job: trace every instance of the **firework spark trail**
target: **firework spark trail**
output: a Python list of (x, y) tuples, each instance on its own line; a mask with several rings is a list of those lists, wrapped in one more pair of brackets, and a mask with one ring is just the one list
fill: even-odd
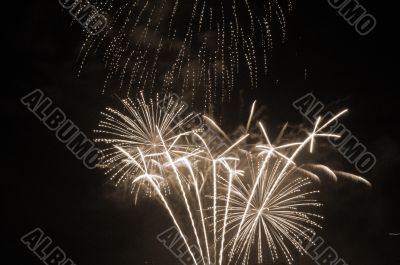
[[(177, 168), (166, 146), (161, 133), (159, 129), (157, 128), (160, 139), (165, 149), (165, 154), (174, 172), (184, 199), (185, 203), (189, 216), (192, 226), (196, 239), (200, 252), (203, 262), (204, 263), (205, 263), (201, 245), (200, 241), (193, 217), (191, 208), (189, 204), (185, 190), (183, 186), (181, 178)], [(195, 258), (194, 261), (196, 261)]]
[[(268, 149), (266, 158), (262, 161), (262, 165), (258, 175), (257, 176), (256, 181), (251, 192), (249, 199), (247, 204), (240, 224), (238, 228), (237, 236), (234, 241), (231, 254), (233, 254), (237, 241), (240, 232), (243, 224), (247, 215), (252, 200), (255, 194), (259, 184), (261, 178), (265, 168), (271, 156), (275, 153), (286, 158), (287, 157), (275, 150), (290, 147), (294, 144), (285, 145), (278, 147), (273, 147), (265, 130), (261, 123), (259, 123), (259, 125), (267, 142), (268, 146), (267, 149)], [(253, 112), (254, 106), (254, 104), (253, 104), (251, 113), (250, 117), (251, 117)], [(231, 257), (228, 263), (228, 265), (231, 260)], [(295, 146), (298, 143), (294, 143)], [(259, 153), (263, 155), (263, 152)]]
[(234, 176), (239, 176), (241, 175), (240, 171), (236, 171), (236, 164), (235, 162), (234, 169), (231, 169), (227, 163), (224, 163), (224, 167), (229, 171), (229, 179), (228, 184), (227, 199), (226, 203), (224, 216), (223, 223), (222, 235), (220, 251), (219, 258), (219, 264), (221, 265), (223, 261), (223, 257), (225, 238), (226, 228), (229, 210), (229, 206), (232, 188), (232, 184)]
[(137, 163), (135, 159), (131, 158), (133, 159), (130, 161), (135, 161), (134, 163), (139, 166), (139, 167), (142, 171), (144, 173), (142, 176), (138, 176), (137, 180), (139, 180), (142, 178), (147, 180), (153, 187), (159, 196), (172, 219), (174, 224), (178, 230), (190, 254), (193, 259), (193, 261), (196, 261), (195, 257), (187, 241), (185, 236), (176, 219), (169, 205), (161, 191), (160, 192), (159, 186), (154, 180), (154, 175), (148, 174), (147, 172), (147, 168), (145, 160), (143, 155), (139, 150), (143, 163), (143, 164), (145, 168), (144, 169), (140, 167), (139, 163)]
[(217, 162), (215, 161), (213, 161), (213, 230), (214, 240), (213, 245), (214, 243), (214, 260), (216, 260), (217, 256), (217, 248), (215, 247), (217, 244), (217, 171), (216, 173), (217, 167), (216, 169)]
[[(276, 182), (275, 182), (273, 187), (272, 185), (271, 191), (273, 191), (275, 186), (278, 185), (278, 184), (282, 177), (284, 171), (289, 167), (290, 163), (293, 163), (295, 158), (299, 153), (309, 142), (313, 143), (315, 137), (320, 137), (318, 136), (327, 137), (336, 137), (334, 138), (340, 137), (339, 135), (329, 134), (319, 134), (320, 130), (321, 131), (338, 118), (342, 115), (348, 111), (344, 110), (329, 120), (323, 125), (319, 128), (318, 127), (321, 117), (318, 118), (318, 122), (315, 125), (315, 127), (313, 133), (308, 136), (299, 146), (293, 153), (292, 155), (286, 163), (284, 168), (281, 173), (278, 177)], [(267, 201), (269, 197), (269, 194), (266, 199)], [(312, 144), (310, 150), (312, 151)]]
[[(261, 132), (259, 141), (253, 144), (249, 132), (254, 114), (255, 102), (252, 106), (248, 122), (243, 128), (245, 133), (234, 142), (211, 118), (203, 116), (205, 121), (231, 144), (224, 149), (211, 151), (212, 140), (203, 137), (201, 128), (182, 129), (188, 127), (191, 116), (183, 116), (183, 120), (178, 120), (182, 113), (183, 105), (172, 100), (168, 101), (162, 106), (151, 101), (146, 101), (143, 96), (134, 102), (123, 100), (125, 111), (120, 111), (110, 108), (102, 114), (104, 120), (99, 123), (100, 130), (95, 131), (105, 136), (96, 140), (106, 145), (105, 151), (106, 159), (103, 166), (119, 186), (124, 180), (134, 187), (130, 190), (135, 193), (135, 201), (142, 188), (147, 186), (147, 196), (154, 192), (160, 199), (172, 220), (177, 227), (194, 262), (204, 264), (215, 263), (220, 265), (241, 262), (248, 265), (255, 258), (259, 264), (264, 261), (264, 249), (268, 248), (272, 261), (277, 261), (282, 254), (288, 263), (293, 262), (292, 248), (300, 252), (305, 251), (296, 239), (311, 227), (321, 227), (315, 219), (323, 218), (307, 209), (322, 206), (311, 197), (317, 190), (305, 191), (306, 188), (319, 178), (312, 172), (325, 172), (334, 179), (338, 175), (369, 185), (367, 181), (357, 176), (342, 172), (335, 172), (324, 166), (296, 166), (295, 160), (299, 153), (309, 144), (309, 151), (313, 153), (316, 137), (338, 137), (335, 135), (321, 132), (346, 111), (340, 113), (322, 125), (320, 118), (305, 140), (273, 145), (261, 121), (257, 123)], [(187, 214), (177, 216), (168, 199), (176, 197), (186, 210)], [(190, 247), (191, 240), (198, 248), (201, 256), (197, 257)], [(286, 125), (279, 134), (275, 142), (281, 142)], [(189, 219), (187, 227), (182, 225)], [(169, 186), (178, 188), (170, 191)], [(200, 140), (200, 144), (195, 139)]]
[(237, 235), (233, 244), (232, 250), (228, 264), (230, 263), (233, 257), (233, 253), (235, 249), (237, 241), (239, 237), (240, 232), (250, 207), (251, 201), (253, 198), (255, 193), (258, 186), (259, 181), (263, 173), (263, 171), (265, 167), (267, 164), (269, 156), (267, 156), (267, 158), (262, 162), (262, 166), (260, 171), (257, 177), (257, 180), (254, 186), (247, 204), (243, 215), (242, 220), (238, 228), (238, 230)]
[[(190, 163), (187, 159), (185, 159), (183, 160), (186, 166), (189, 170), (192, 177), (193, 185), (195, 186), (196, 196), (198, 201), (200, 214), (203, 231), (204, 239), (206, 247), (207, 256), (207, 260), (210, 261), (210, 253), (208, 239), (207, 234), (203, 208), (200, 196), (200, 194), (198, 186), (198, 182), (194, 174), (193, 169)], [(203, 257), (203, 261), (205, 265), (206, 263)], [(201, 250), (201, 246), (199, 242), (198, 243)]]
[[(266, 73), (272, 45), (272, 31), (277, 27), (285, 39), (286, 16), (292, 9), (291, 0), (240, 0), (218, 1), (204, 0), (172, 1), (144, 0), (130, 1), (103, 0), (96, 3), (97, 7), (106, 13), (109, 21), (107, 29), (100, 36), (87, 36), (81, 50), (80, 74), (90, 54), (103, 53), (107, 71), (103, 91), (115, 84), (121, 90), (126, 89), (128, 98), (133, 87), (135, 96), (137, 91), (145, 90), (152, 94), (155, 87), (162, 88), (164, 93), (170, 92), (191, 93), (193, 98), (204, 100), (204, 109), (213, 112), (213, 104), (218, 100), (225, 102), (229, 101), (238, 81), (239, 74), (243, 71), (253, 88), (258, 86), (258, 67), (263, 67)], [(255, 47), (256, 39), (261, 36), (263, 40), (261, 50)], [(207, 93), (199, 93), (202, 89)], [(259, 63), (257, 58), (263, 58)]]
[[(214, 242), (215, 247), (217, 245), (217, 234), (216, 236), (217, 230), (217, 185), (217, 174), (216, 167), (217, 169), (217, 164), (221, 163), (222, 164), (226, 163), (226, 161), (232, 159), (231, 157), (225, 157), (223, 156), (227, 154), (249, 136), (249, 134), (247, 134), (243, 136), (233, 144), (226, 149), (223, 153), (218, 156), (216, 160), (213, 161), (213, 187), (214, 185), (213, 192), (214, 190), (213, 196), (214, 200), (213, 207), (213, 216)], [(214, 260), (218, 260), (217, 253), (217, 247), (214, 248)]]

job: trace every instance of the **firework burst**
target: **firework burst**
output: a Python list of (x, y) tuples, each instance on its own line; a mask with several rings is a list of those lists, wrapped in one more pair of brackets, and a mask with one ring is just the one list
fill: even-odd
[[(230, 249), (230, 259), (247, 264), (253, 256), (253, 263), (262, 264), (265, 259), (264, 252), (268, 252), (273, 261), (277, 261), (281, 253), (289, 263), (293, 262), (290, 245), (302, 253), (303, 249), (297, 239), (311, 226), (321, 228), (317, 221), (323, 217), (310, 211), (314, 208), (322, 205), (310, 197), (319, 191), (305, 189), (312, 184), (311, 180), (298, 171), (294, 165), (282, 173), (283, 168), (286, 161), (281, 158), (268, 158), (247, 152), (243, 152), (242, 165), (237, 166), (244, 169), (241, 174), (232, 180), (221, 179), (221, 186), (230, 191), (228, 196), (222, 196), (221, 200), (227, 207), (218, 209), (219, 219), (224, 221), (220, 232), (230, 239), (224, 248)], [(282, 179), (273, 191), (272, 187), (280, 174)], [(221, 265), (223, 255), (220, 255), (221, 259)], [(251, 194), (254, 188), (254, 195)], [(222, 241), (221, 246), (225, 244)]]
[[(202, 134), (202, 128), (189, 123), (195, 115), (184, 115), (184, 104), (172, 99), (162, 101), (162, 105), (144, 99), (143, 95), (135, 102), (123, 100), (124, 110), (108, 109), (102, 113), (103, 118), (96, 132), (103, 136), (96, 140), (105, 145), (104, 151), (106, 159), (103, 165), (117, 184), (128, 182), (136, 198), (144, 186), (147, 194), (155, 194), (169, 214), (184, 241), (190, 255), (196, 264), (235, 264), (239, 262), (243, 264), (264, 263), (270, 256), (273, 262), (283, 257), (290, 264), (294, 259), (293, 252), (305, 252), (297, 239), (315, 227), (320, 228), (319, 221), (322, 217), (313, 211), (321, 205), (314, 197), (318, 191), (312, 188), (313, 180), (319, 179), (315, 172), (325, 171), (336, 177), (335, 172), (324, 166), (312, 165), (296, 166), (296, 158), (304, 149), (313, 152), (316, 137), (340, 137), (336, 135), (322, 133), (324, 129), (346, 111), (340, 113), (326, 122), (318, 120), (313, 130), (308, 133), (304, 140), (275, 144), (271, 142), (264, 126), (258, 121), (261, 138), (255, 142), (248, 132), (253, 121), (254, 103), (244, 133), (235, 140), (231, 140), (213, 120), (204, 116), (204, 120), (215, 128), (215, 131), (230, 143), (224, 148), (211, 149), (214, 142)], [(194, 243), (199, 250), (198, 257), (191, 247)], [(360, 182), (361, 177), (351, 176)], [(166, 187), (171, 187), (170, 192), (165, 192)], [(183, 208), (186, 214), (182, 214)]]
[(160, 176), (155, 180), (167, 189), (167, 182), (164, 182), (164, 177), (169, 175), (164, 172), (168, 169), (165, 165), (169, 162), (165, 159), (164, 153), (166, 148), (172, 157), (187, 155), (191, 155), (186, 151), (192, 147), (188, 146), (186, 137), (190, 132), (181, 132), (190, 127), (190, 123), (194, 120), (195, 115), (191, 114), (185, 115), (186, 105), (167, 97), (162, 100), (158, 100), (154, 102), (151, 100), (146, 101), (142, 93), (135, 102), (129, 99), (121, 100), (122, 110), (118, 110), (113, 108), (107, 108), (101, 114), (103, 118), (95, 131), (99, 136), (95, 141), (101, 144), (106, 144), (103, 150), (105, 157), (102, 166), (108, 169), (106, 173), (111, 175), (111, 179), (118, 185), (122, 183), (126, 183), (131, 186), (132, 192), (136, 194), (135, 199), (139, 193), (142, 187), (146, 187), (146, 192), (151, 192), (152, 189), (148, 189), (148, 183), (139, 177), (141, 169), (137, 161), (141, 161), (143, 157), (147, 162), (142, 166), (156, 172), (153, 176)]
[(106, 0), (94, 4), (108, 16), (108, 26), (104, 32), (97, 36), (88, 35), (82, 47), (80, 73), (90, 54), (102, 53), (107, 70), (104, 85), (104, 89), (114, 86), (127, 91), (126, 99), (132, 93), (131, 88), (135, 88), (135, 93), (143, 89), (151, 93), (160, 87), (164, 93), (174, 92), (182, 94), (188, 94), (204, 103), (202, 107), (209, 112), (214, 110), (216, 101), (228, 102), (232, 92), (239, 82), (239, 72), (242, 78), (247, 77), (251, 88), (257, 87), (263, 73), (267, 72), (271, 50), (273, 46), (272, 33), (276, 27), (283, 40), (286, 36), (286, 15), (292, 8), (291, 0), (235, 0), (221, 1), (199, 0), (171, 1), (147, 0), (129, 1)]

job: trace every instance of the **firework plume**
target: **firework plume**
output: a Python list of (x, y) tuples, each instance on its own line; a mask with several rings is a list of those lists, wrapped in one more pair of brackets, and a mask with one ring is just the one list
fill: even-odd
[[(103, 166), (116, 184), (126, 183), (130, 186), (136, 202), (139, 195), (156, 196), (167, 211), (178, 230), (195, 264), (240, 264), (262, 263), (270, 259), (276, 261), (282, 258), (291, 264), (294, 259), (293, 252), (305, 252), (297, 239), (313, 228), (321, 228), (319, 220), (324, 218), (314, 211), (322, 205), (315, 198), (318, 190), (313, 187), (313, 182), (319, 179), (318, 172), (324, 171), (336, 177), (336, 173), (325, 166), (317, 165), (296, 165), (296, 158), (303, 151), (313, 152), (316, 137), (340, 137), (326, 133), (322, 131), (346, 111), (340, 113), (328, 121), (318, 120), (314, 127), (303, 140), (284, 143), (280, 141), (271, 141), (263, 124), (252, 120), (255, 107), (254, 103), (243, 134), (236, 139), (232, 139), (210, 118), (203, 115), (203, 124), (193, 124), (194, 114), (185, 115), (185, 105), (179, 101), (166, 98), (156, 101), (146, 100), (142, 94), (136, 101), (122, 100), (123, 110), (107, 108), (96, 132), (101, 136), (96, 141), (103, 144), (106, 157)], [(249, 135), (250, 124), (256, 124), (262, 138), (255, 141)], [(216, 139), (210, 136), (210, 131), (228, 142), (224, 147), (212, 148)], [(341, 172), (340, 174), (358, 181), (363, 178)], [(194, 244), (198, 247), (199, 253), (195, 252), (189, 247)], [(204, 128), (206, 124), (214, 129), (205, 132)], [(182, 215), (182, 208), (186, 214)], [(279, 138), (285, 133), (282, 131)]]

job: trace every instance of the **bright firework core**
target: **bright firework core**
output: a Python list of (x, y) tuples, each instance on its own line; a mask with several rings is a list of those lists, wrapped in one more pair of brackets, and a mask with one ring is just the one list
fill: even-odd
[[(141, 194), (159, 199), (161, 204), (165, 208), (184, 241), (185, 245), (191, 256), (194, 264), (252, 264), (283, 259), (290, 263), (294, 261), (293, 252), (305, 253), (305, 250), (298, 239), (314, 228), (321, 228), (318, 222), (323, 217), (314, 212), (321, 204), (314, 198), (318, 190), (313, 188), (313, 182), (318, 181), (318, 172), (325, 171), (335, 177), (335, 172), (326, 167), (310, 165), (306, 167), (296, 164), (296, 158), (304, 150), (313, 152), (316, 137), (340, 137), (326, 133), (322, 131), (346, 111), (344, 111), (327, 121), (318, 120), (314, 127), (302, 141), (283, 142), (284, 129), (277, 140), (271, 141), (263, 124), (252, 120), (255, 107), (254, 102), (243, 134), (236, 139), (232, 139), (211, 119), (204, 115), (203, 120), (212, 127), (227, 143), (226, 148), (213, 148), (214, 143), (202, 130), (202, 126), (193, 126), (193, 120), (197, 115), (184, 115), (185, 105), (172, 99), (163, 100), (163, 104), (150, 100), (146, 100), (142, 94), (136, 101), (122, 100), (123, 109), (107, 108), (102, 114), (103, 118), (99, 124), (97, 142), (102, 143), (105, 156), (103, 166), (117, 185), (129, 184), (136, 203)], [(249, 131), (253, 124), (257, 126), (261, 137), (256, 143), (250, 142)], [(189, 247), (194, 244), (200, 252), (196, 253)]]

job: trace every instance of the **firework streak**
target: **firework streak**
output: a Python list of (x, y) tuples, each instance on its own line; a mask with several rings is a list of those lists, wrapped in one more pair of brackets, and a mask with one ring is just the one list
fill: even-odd
[[(204, 121), (215, 128), (228, 143), (226, 148), (213, 148), (213, 143), (203, 136), (200, 127), (190, 128), (191, 121), (196, 117), (192, 114), (177, 120), (184, 109), (184, 104), (172, 99), (164, 102), (163, 108), (151, 100), (145, 100), (143, 95), (135, 101), (122, 100), (123, 110), (108, 108), (102, 113), (103, 117), (96, 132), (99, 136), (96, 141), (103, 146), (105, 157), (102, 165), (117, 185), (129, 185), (136, 202), (143, 196), (156, 197), (168, 212), (194, 264), (260, 264), (269, 260), (276, 261), (282, 257), (289, 263), (294, 262), (293, 251), (305, 253), (305, 249), (298, 239), (314, 228), (320, 228), (318, 221), (323, 217), (313, 212), (322, 205), (314, 198), (318, 191), (312, 188), (313, 181), (319, 181), (316, 172), (322, 171), (335, 176), (335, 172), (324, 166), (296, 166), (296, 158), (304, 149), (313, 152), (316, 137), (339, 137), (332, 134), (325, 134), (321, 132), (346, 111), (341, 112), (329, 120), (323, 121), (319, 118), (311, 132), (302, 141), (283, 142), (284, 128), (276, 140), (272, 142), (261, 122), (256, 123), (256, 128), (252, 128), (255, 103), (252, 107), (250, 117), (242, 135), (235, 140), (230, 139), (212, 119), (204, 116)], [(257, 127), (261, 138), (255, 141), (251, 134)], [(193, 254), (193, 245), (198, 251)]]
[(202, 109), (213, 112), (216, 107), (215, 102), (229, 102), (234, 88), (238, 86), (240, 72), (240, 80), (246, 79), (251, 88), (255, 88), (267, 71), (270, 57), (270, 52), (273, 47), (272, 32), (279, 32), (282, 41), (286, 38), (286, 16), (292, 9), (291, 0), (235, 0), (221, 1), (199, 0), (121, 0), (100, 0), (95, 3), (102, 13), (106, 13), (108, 22), (106, 29), (97, 36), (87, 34), (80, 55), (80, 73), (90, 55), (101, 54), (107, 70), (103, 93), (107, 88), (114, 87), (126, 92), (126, 98), (133, 92), (144, 90), (152, 96), (161, 89), (165, 94), (173, 92), (183, 95), (189, 95), (202, 103)]

